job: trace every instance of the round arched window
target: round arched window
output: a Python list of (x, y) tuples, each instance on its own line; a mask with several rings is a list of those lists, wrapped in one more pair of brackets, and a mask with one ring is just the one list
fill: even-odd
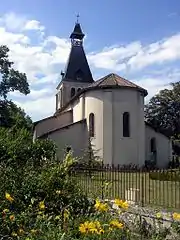
[(71, 96), (72, 98), (75, 94), (75, 88), (73, 86), (71, 89)]
[(89, 135), (90, 137), (94, 137), (94, 129), (95, 131), (94, 122), (94, 113), (90, 113), (89, 116)]

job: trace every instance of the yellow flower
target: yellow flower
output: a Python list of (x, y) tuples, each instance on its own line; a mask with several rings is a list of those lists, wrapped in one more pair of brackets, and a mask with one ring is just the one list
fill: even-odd
[(84, 234), (86, 234), (90, 232), (90, 230), (94, 228), (94, 224), (92, 224), (92, 222), (87, 221), (82, 224), (80, 224), (79, 229), (80, 232)]
[(57, 189), (56, 194), (60, 195), (58, 194), (61, 194), (61, 192), (62, 191), (58, 190)]
[(8, 201), (13, 202), (14, 201), (13, 197), (10, 197), (12, 196), (8, 193), (5, 193), (5, 197)]
[(19, 235), (23, 235), (25, 232), (21, 227), (18, 231)]
[(99, 229), (97, 233), (98, 234), (104, 234), (105, 231), (103, 229)]
[(15, 237), (19, 235), (15, 232), (13, 232), (12, 231), (11, 236)]
[(61, 216), (60, 218), (60, 215), (59, 215), (55, 217), (55, 220), (60, 220)]
[(101, 227), (101, 225), (99, 221), (91, 222), (87, 221), (82, 224), (80, 224), (79, 231), (84, 234), (89, 234), (87, 233), (96, 234), (103, 234), (104, 232), (104, 231)]
[(4, 209), (3, 212), (4, 214), (9, 212), (9, 209)]
[(117, 206), (124, 209), (128, 209), (129, 206), (127, 202), (119, 199), (115, 199), (115, 201), (114, 201)]
[(117, 220), (112, 220), (109, 225), (110, 225), (110, 229), (113, 228), (123, 228), (124, 227), (123, 223), (122, 223)]
[(42, 211), (38, 211), (38, 215), (42, 215), (44, 213)]
[(103, 230), (99, 221), (95, 221), (94, 224), (95, 229), (96, 229), (95, 233), (99, 234), (103, 234), (104, 232), (104, 230)]
[(90, 233), (95, 234), (95, 233), (98, 234), (98, 230), (95, 228), (91, 228), (89, 231)]
[(16, 220), (15, 219), (15, 216), (14, 215), (10, 215), (9, 219), (12, 221)]
[(30, 232), (32, 233), (30, 234), (37, 234), (38, 232), (38, 230), (34, 229), (33, 228)]
[(125, 202), (127, 201), (123, 202), (122, 207), (124, 209), (128, 209), (129, 206), (127, 202)]
[(162, 214), (160, 212), (156, 214), (156, 216), (158, 219), (162, 218)]
[(42, 201), (39, 203), (39, 207), (41, 210), (45, 210), (46, 207), (45, 206), (44, 201)]
[(68, 210), (66, 208), (64, 211), (63, 217), (64, 215), (64, 220), (68, 219), (70, 214)]
[(107, 203), (102, 203), (98, 200), (96, 200), (95, 208), (97, 211), (104, 212), (108, 211), (109, 208)]
[(173, 219), (179, 221), (180, 221), (180, 213), (175, 213), (177, 212), (173, 213)]

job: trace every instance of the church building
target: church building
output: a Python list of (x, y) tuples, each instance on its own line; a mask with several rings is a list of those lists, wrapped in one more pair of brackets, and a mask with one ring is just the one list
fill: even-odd
[(61, 80), (57, 87), (57, 92), (55, 97), (56, 105), (56, 109), (54, 115), (38, 121), (34, 123), (34, 139), (39, 138), (48, 138), (53, 140), (57, 146), (57, 156), (61, 159), (64, 155), (64, 151), (72, 149), (74, 157), (82, 157), (87, 151), (90, 139), (97, 156), (106, 164), (123, 165), (135, 164), (141, 166), (145, 164), (145, 161), (154, 161), (158, 167), (166, 167), (171, 157), (171, 142), (169, 138), (149, 124), (144, 121), (144, 99), (148, 94), (147, 90), (120, 76), (115, 73), (111, 73), (97, 80), (94, 80), (84, 51), (83, 42), (84, 34), (79, 23), (77, 22), (70, 36), (71, 42), (71, 48), (65, 71), (61, 73)]

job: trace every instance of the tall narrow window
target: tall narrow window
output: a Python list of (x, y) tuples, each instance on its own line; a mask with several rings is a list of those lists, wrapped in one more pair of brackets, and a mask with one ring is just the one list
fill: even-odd
[(94, 137), (94, 115), (95, 114), (91, 113), (89, 115), (89, 135), (90, 137)]
[(58, 94), (56, 94), (56, 111), (58, 108), (58, 102), (59, 98), (58, 100)]
[(130, 137), (130, 116), (128, 112), (124, 112), (123, 115), (123, 137)]
[(156, 140), (153, 136), (153, 138), (151, 138), (150, 144), (150, 148), (151, 152), (156, 152)]
[(156, 140), (153, 136), (153, 138), (151, 138), (150, 143), (150, 147), (151, 161), (153, 161), (155, 164), (157, 161), (157, 153), (156, 144)]
[(59, 92), (60, 96), (60, 107), (62, 107), (63, 103), (63, 98), (62, 87), (60, 90), (60, 94)]
[(71, 88), (71, 96), (72, 98), (75, 94), (75, 88)]
[(78, 88), (77, 90), (78, 92), (81, 91), (81, 88)]

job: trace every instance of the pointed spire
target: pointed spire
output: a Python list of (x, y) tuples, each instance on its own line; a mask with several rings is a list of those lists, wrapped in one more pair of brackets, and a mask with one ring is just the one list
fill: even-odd
[[(64, 81), (68, 81), (73, 82), (73, 81), (77, 82), (90, 83), (94, 82), (85, 53), (83, 48), (82, 41), (84, 35), (81, 29), (81, 27), (78, 21), (78, 19), (73, 30), (73, 31), (70, 37), (72, 46), (71, 49), (65, 70), (62, 76), (62, 80)], [(79, 16), (80, 15), (76, 16), (79, 17)]]
[(84, 37), (85, 36), (83, 32), (82, 31), (79, 21), (79, 13), (77, 16), (77, 21), (76, 21), (74, 29), (70, 36), (71, 39), (77, 39), (82, 40)]

